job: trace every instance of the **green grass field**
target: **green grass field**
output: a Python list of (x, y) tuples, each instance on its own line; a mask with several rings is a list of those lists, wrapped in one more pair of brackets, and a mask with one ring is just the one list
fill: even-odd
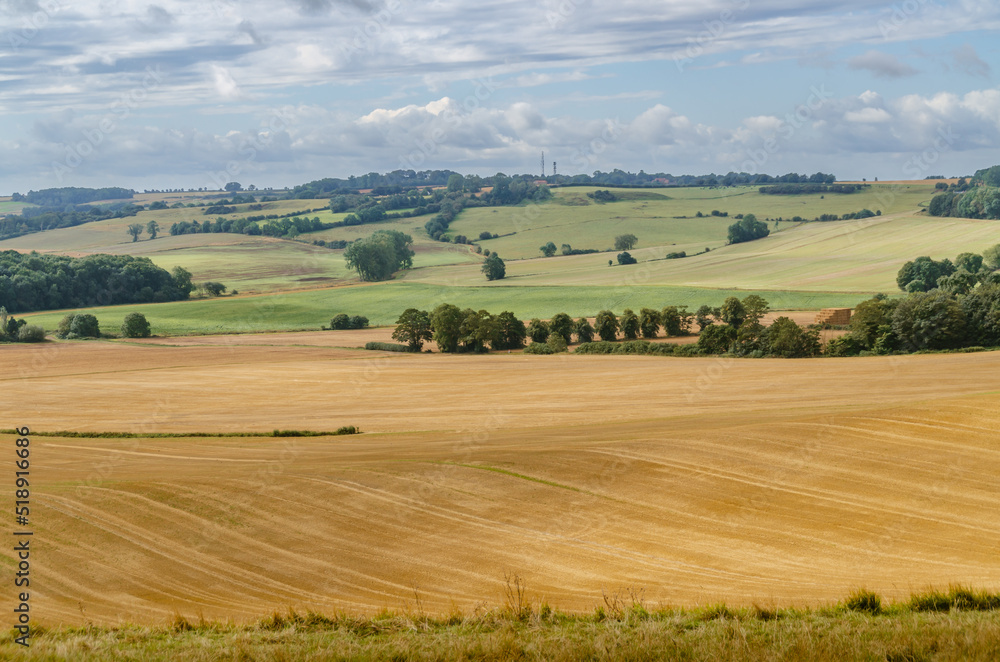
[[(556, 189), (554, 199), (536, 206), (467, 209), (452, 224), (450, 232), (476, 238), (481, 231), (516, 234), (480, 242), (507, 260), (507, 279), (488, 283), (480, 271), (481, 258), (467, 246), (431, 241), (422, 228), (428, 216), (309, 233), (296, 242), (228, 234), (168, 236), (132, 243), (125, 231), (127, 223), (154, 217), (165, 229), (174, 221), (203, 217), (197, 208), (144, 212), (136, 219), (119, 219), (30, 235), (0, 243), (0, 248), (36, 249), (73, 254), (105, 252), (148, 256), (163, 268), (182, 266), (193, 272), (195, 281), (216, 280), (243, 293), (271, 293), (274, 299), (244, 297), (98, 310), (99, 317), (114, 328), (129, 310), (143, 310), (158, 334), (179, 334), (319, 328), (336, 312), (367, 315), (374, 324), (391, 324), (406, 307), (431, 308), (443, 302), (496, 312), (511, 310), (523, 318), (548, 317), (557, 312), (588, 316), (606, 308), (719, 305), (726, 296), (759, 293), (780, 310), (851, 306), (877, 292), (896, 293), (895, 277), (901, 264), (922, 254), (941, 259), (966, 251), (977, 252), (1000, 242), (1000, 222), (932, 218), (916, 211), (930, 199), (933, 183), (916, 182), (907, 184), (879, 184), (853, 195), (765, 196), (750, 188), (722, 189), (617, 190), (624, 200), (599, 205), (585, 196), (592, 188)], [(360, 284), (344, 264), (342, 252), (309, 245), (312, 240), (358, 239), (381, 229), (402, 231), (414, 237), (415, 266), (386, 284)], [(726, 247), (725, 231), (737, 212), (753, 212), (760, 218), (855, 211), (862, 208), (884, 211), (883, 216), (857, 221), (771, 225), (772, 234), (765, 239)], [(608, 266), (615, 253), (540, 258), (537, 247), (549, 240), (582, 248), (609, 248), (615, 235), (627, 232), (638, 235), (637, 266)], [(265, 214), (318, 207), (323, 200), (295, 200), (268, 204)], [(668, 251), (699, 252), (708, 247), (711, 252), (676, 260), (662, 260)], [(64, 313), (45, 313), (35, 317), (51, 330)], [(730, 217), (693, 218), (697, 210), (709, 215), (712, 210), (730, 212)], [(344, 218), (326, 211), (308, 214), (329, 221)]]
[[(103, 329), (115, 331), (129, 312), (142, 312), (150, 322), (154, 335), (212, 334), (318, 329), (340, 312), (367, 316), (373, 325), (392, 325), (405, 308), (413, 307), (430, 310), (440, 303), (451, 303), (463, 308), (485, 309), (495, 314), (508, 309), (525, 320), (535, 317), (547, 319), (560, 311), (576, 317), (593, 314), (605, 308), (619, 313), (625, 308), (639, 309), (643, 307), (661, 308), (667, 305), (687, 305), (693, 309), (704, 304), (719, 306), (727, 296), (745, 297), (750, 294), (759, 294), (769, 301), (774, 310), (812, 310), (827, 307), (851, 307), (867, 297), (856, 293), (775, 291), (695, 288), (622, 284), (618, 286), (462, 287), (402, 282), (388, 282), (295, 292), (282, 292), (269, 295), (228, 297), (159, 304), (141, 304), (88, 309), (99, 319)], [(53, 331), (66, 311), (23, 314), (31, 322)]]
[[(864, 293), (897, 291), (895, 277), (902, 264), (924, 254), (938, 259), (951, 258), (964, 251), (978, 253), (1000, 242), (1000, 224), (994, 221), (942, 218), (902, 213), (860, 220), (797, 224), (782, 223), (783, 228), (763, 239), (731, 246), (718, 245), (710, 253), (672, 260), (661, 259), (675, 247), (645, 247), (640, 233), (640, 247), (630, 252), (640, 261), (638, 265), (608, 267), (608, 260), (614, 260), (616, 253), (507, 260), (507, 278), (492, 283), (497, 286), (577, 285), (658, 284), (702, 288), (750, 288), (770, 290), (849, 291)], [(472, 284), (483, 280), (477, 266), (457, 266), (404, 274), (404, 280), (442, 284)]]
[(166, 626), (64, 627), (35, 631), (28, 648), (15, 643), (16, 631), (10, 630), (0, 635), (0, 653), (11, 662), (60, 659), (169, 661), (250, 660), (481, 660), (485, 662), (516, 660), (744, 660), (809, 662), (886, 660), (896, 662), (941, 660), (990, 661), (1000, 658), (1000, 623), (995, 612), (962, 609), (920, 610), (909, 604), (895, 604), (874, 613), (842, 605), (813, 609), (778, 608), (768, 605), (737, 609), (721, 605), (689, 609), (646, 607), (639, 593), (611, 592), (593, 614), (565, 614), (527, 599), (521, 606), (517, 592), (509, 596), (507, 607), (441, 617), (425, 616), (419, 605), (419, 592), (415, 589), (416, 604), (400, 614), (387, 611), (375, 616), (276, 613), (255, 623), (243, 624), (190, 621), (179, 615)]
[[(859, 193), (792, 196), (761, 195), (756, 187), (739, 187), (727, 189), (688, 188), (666, 190), (662, 193), (629, 189), (614, 189), (615, 193), (629, 199), (608, 203), (597, 203), (585, 195), (596, 187), (555, 188), (553, 200), (540, 204), (515, 207), (466, 209), (450, 226), (449, 235), (463, 234), (474, 240), (483, 231), (502, 236), (480, 242), (484, 247), (498, 252), (504, 259), (540, 256), (539, 247), (550, 240), (558, 246), (569, 243), (574, 249), (612, 249), (615, 235), (631, 233), (639, 237), (639, 247), (669, 247), (670, 251), (696, 252), (725, 245), (728, 227), (736, 214), (754, 213), (759, 219), (800, 216), (810, 219), (826, 213), (841, 215), (866, 208), (886, 214), (914, 210), (930, 201), (934, 184), (915, 183), (906, 185), (876, 185)], [(729, 217), (712, 217), (712, 210), (729, 213)], [(706, 217), (696, 219), (696, 212), (702, 212)]]

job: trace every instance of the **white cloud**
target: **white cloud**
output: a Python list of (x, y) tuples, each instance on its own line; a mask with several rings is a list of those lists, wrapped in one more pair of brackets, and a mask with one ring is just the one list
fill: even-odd
[(230, 100), (238, 98), (241, 94), (240, 88), (229, 71), (223, 66), (213, 64), (209, 67), (215, 92), (224, 100)]
[(857, 111), (848, 111), (844, 116), (846, 121), (860, 123), (881, 123), (888, 122), (892, 119), (890, 114), (881, 108), (867, 107)]

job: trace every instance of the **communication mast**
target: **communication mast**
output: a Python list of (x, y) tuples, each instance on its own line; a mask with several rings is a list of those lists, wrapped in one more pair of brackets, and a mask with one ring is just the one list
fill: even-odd
[(553, 166), (553, 177), (554, 179), (557, 175), (557, 162), (555, 161), (554, 160), (552, 164)]
[(541, 156), (541, 177), (544, 178), (545, 176), (545, 164), (544, 151), (542, 151)]

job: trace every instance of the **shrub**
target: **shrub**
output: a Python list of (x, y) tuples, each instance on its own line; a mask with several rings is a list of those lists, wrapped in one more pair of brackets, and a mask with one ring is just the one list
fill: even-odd
[(626, 251), (617, 255), (617, 260), (619, 265), (623, 265), (636, 264), (637, 260)]
[(367, 350), (372, 350), (396, 352), (410, 353), (419, 352), (419, 349), (415, 349), (407, 345), (393, 343), (370, 341), (365, 344), (364, 349)]
[(335, 315), (331, 320), (330, 325), (330, 330), (344, 330), (350, 328), (350, 317), (343, 313)]
[(852, 592), (845, 603), (846, 608), (852, 611), (865, 612), (874, 615), (880, 614), (882, 610), (881, 598), (878, 594), (866, 589), (859, 589)]
[(99, 337), (100, 333), (98, 320), (92, 314), (74, 314), (72, 313), (65, 316), (60, 322), (57, 328), (56, 336), (60, 338)]
[(151, 333), (150, 325), (144, 315), (140, 313), (129, 313), (124, 320), (121, 329), (122, 336), (128, 338), (140, 338), (149, 337)]
[(524, 354), (530, 354), (549, 355), (557, 353), (551, 346), (544, 342), (540, 344), (536, 342), (529, 345), (524, 350)]
[(26, 343), (40, 342), (45, 340), (45, 332), (42, 327), (35, 325), (24, 325), (18, 332), (17, 338), (19, 342), (28, 342)]

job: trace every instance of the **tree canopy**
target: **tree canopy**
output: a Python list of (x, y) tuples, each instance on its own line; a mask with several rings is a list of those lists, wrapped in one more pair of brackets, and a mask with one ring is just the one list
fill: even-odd
[(414, 254), (411, 248), (412, 236), (393, 230), (378, 230), (367, 238), (351, 243), (344, 252), (347, 267), (358, 272), (359, 278), (363, 281), (379, 281), (389, 279), (396, 271), (411, 267)]

